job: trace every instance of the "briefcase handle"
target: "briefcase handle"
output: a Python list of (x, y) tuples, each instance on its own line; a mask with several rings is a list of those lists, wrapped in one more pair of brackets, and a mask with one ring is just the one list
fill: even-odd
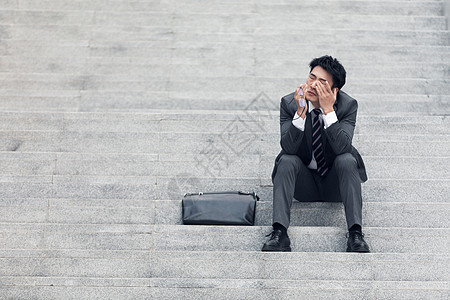
[(200, 196), (206, 194), (234, 194), (247, 195), (251, 195), (257, 199), (255, 200), (259, 201), (260, 198), (259, 197), (255, 192), (251, 192), (235, 191), (225, 191), (223, 192), (209, 192), (205, 193), (201, 192), (195, 193), (186, 193), (185, 192), (184, 197), (189, 196), (198, 195)]

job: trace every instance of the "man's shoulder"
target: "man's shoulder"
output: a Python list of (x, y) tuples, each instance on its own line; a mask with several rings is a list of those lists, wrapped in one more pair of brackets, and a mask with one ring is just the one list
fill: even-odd
[(345, 114), (352, 111), (356, 111), (358, 109), (358, 105), (357, 100), (346, 93), (342, 91), (338, 91), (337, 99), (335, 105), (335, 110), (338, 112), (344, 113)]
[(357, 103), (357, 100), (349, 95), (345, 92), (343, 91), (339, 91), (337, 95), (337, 101), (344, 103), (353, 103), (351, 102)]
[(285, 104), (289, 104), (294, 101), (294, 96), (295, 92), (291, 92), (293, 93), (290, 93), (286, 95), (281, 98), (281, 101), (287, 103)]
[(294, 96), (295, 92), (293, 92), (282, 97), (281, 99), (280, 106), (281, 110), (286, 112), (287, 113), (291, 116), (294, 116), (296, 109), (297, 111), (297, 106), (295, 102)]

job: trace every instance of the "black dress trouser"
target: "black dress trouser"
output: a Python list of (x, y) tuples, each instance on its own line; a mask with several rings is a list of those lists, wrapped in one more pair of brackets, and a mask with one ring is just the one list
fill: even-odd
[(356, 159), (349, 153), (337, 155), (331, 168), (326, 176), (322, 177), (314, 170), (308, 169), (297, 155), (284, 154), (276, 162), (277, 168), (273, 178), (273, 223), (279, 223), (288, 229), (290, 223), (291, 206), (294, 198), (301, 202), (343, 202), (345, 210), (346, 219), (348, 228), (356, 224), (362, 225), (362, 205), (361, 182), (357, 167)]

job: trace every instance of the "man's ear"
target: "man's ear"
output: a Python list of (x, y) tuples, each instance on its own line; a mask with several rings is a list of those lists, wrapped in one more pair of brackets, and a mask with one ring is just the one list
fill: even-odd
[(339, 91), (339, 88), (335, 88), (334, 87), (333, 92), (336, 96)]

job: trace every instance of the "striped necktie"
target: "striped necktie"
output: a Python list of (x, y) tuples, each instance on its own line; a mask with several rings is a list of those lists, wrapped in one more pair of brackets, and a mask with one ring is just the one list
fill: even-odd
[(321, 133), (321, 128), (322, 126), (318, 116), (322, 113), (319, 109), (313, 109), (315, 114), (313, 118), (312, 150), (317, 164), (317, 169), (318, 173), (322, 176), (326, 175), (328, 171), (328, 166), (327, 168), (323, 149)]

